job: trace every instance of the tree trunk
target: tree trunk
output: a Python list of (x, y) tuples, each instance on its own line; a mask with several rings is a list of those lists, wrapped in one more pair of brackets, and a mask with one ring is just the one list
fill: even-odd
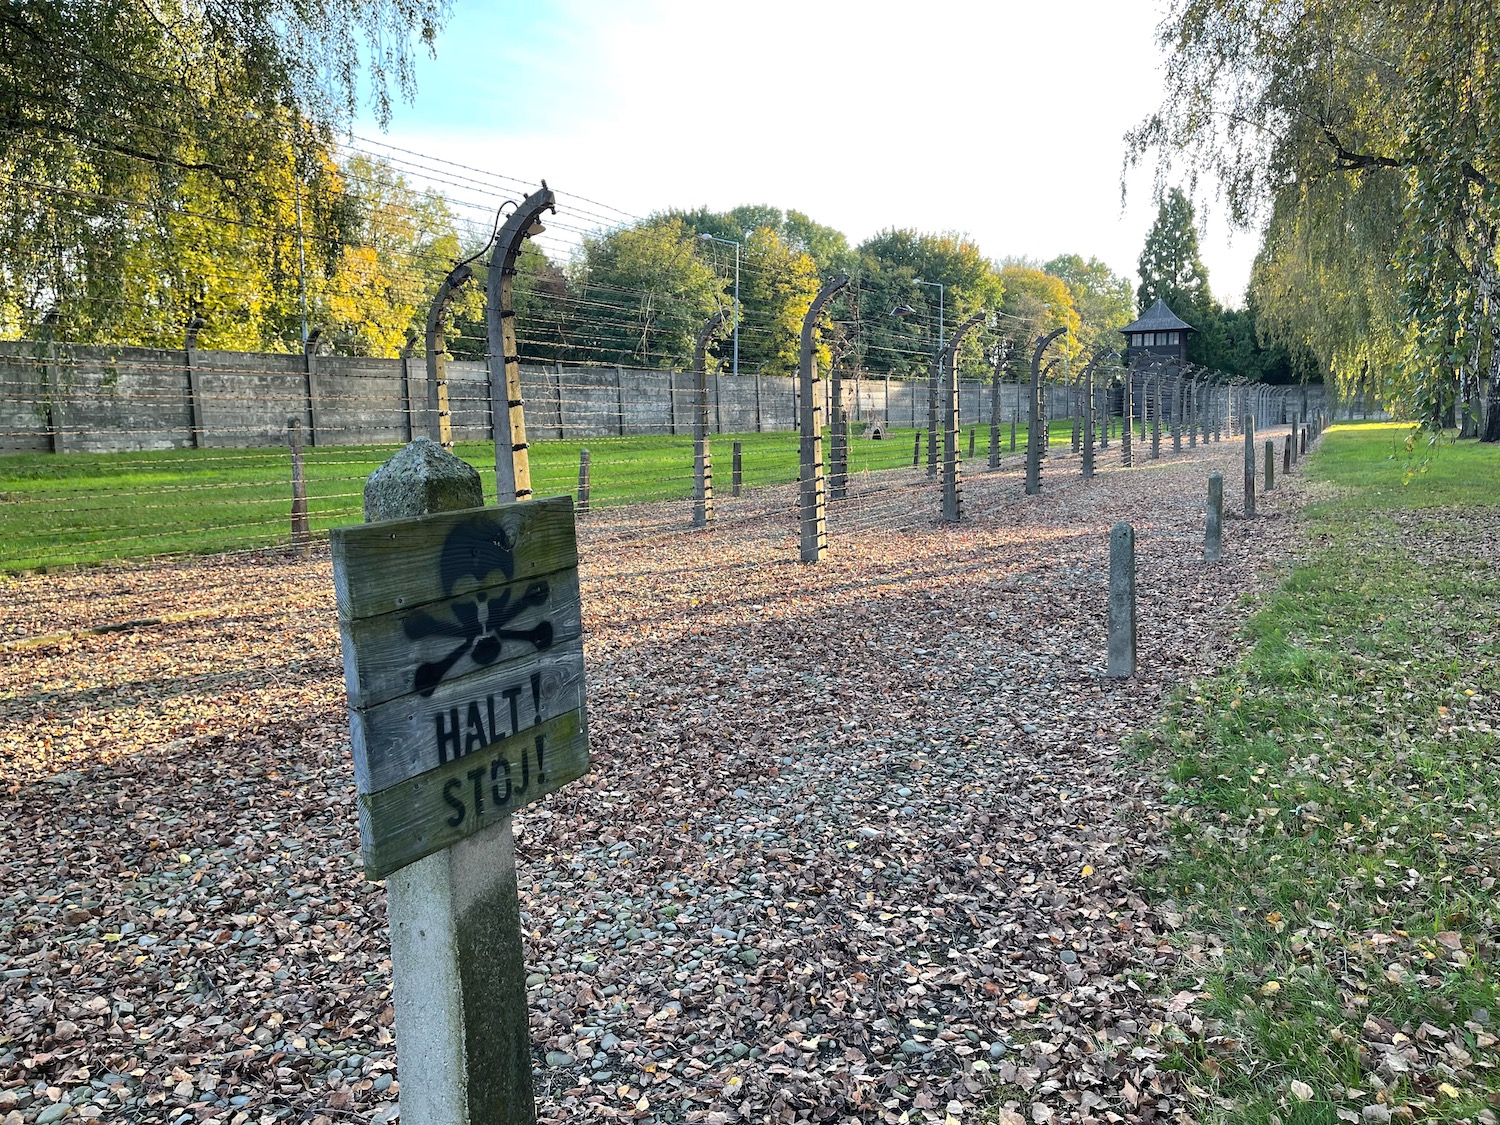
[(1483, 262), (1487, 253), (1481, 253), (1475, 256), (1479, 260), (1474, 269), (1474, 289), (1470, 325), (1470, 337), (1473, 342), (1459, 367), (1456, 395), (1458, 439), (1471, 439), (1478, 436), (1481, 401), (1482, 328), (1486, 303), (1486, 289)]
[(1481, 442), (1500, 443), (1500, 318), (1492, 315), (1490, 321), (1490, 353), (1488, 369), (1488, 392), (1483, 411), (1478, 437)]
[(1480, 278), (1480, 289), (1488, 315), (1490, 343), (1488, 370), (1488, 393), (1483, 402), (1477, 436), (1481, 442), (1500, 443), (1500, 314), (1500, 309), (1496, 309), (1497, 281), (1492, 253), (1486, 253), (1482, 259), (1485, 265)]

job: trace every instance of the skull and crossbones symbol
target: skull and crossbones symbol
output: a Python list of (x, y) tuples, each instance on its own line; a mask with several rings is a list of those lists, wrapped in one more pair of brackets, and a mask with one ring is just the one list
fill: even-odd
[[(414, 689), (428, 697), (465, 655), (480, 667), (492, 664), (501, 656), (505, 641), (529, 642), (537, 652), (552, 646), (554, 631), (551, 622), (542, 619), (529, 629), (510, 629), (505, 626), (528, 608), (544, 604), (551, 593), (545, 580), (530, 583), (518, 597), (507, 587), (496, 597), (481, 589), (469, 599), (451, 604), (452, 620), (443, 620), (421, 611), (404, 620), (404, 632), (412, 641), (432, 637), (452, 638), (460, 643), (441, 659), (420, 664), (414, 672)], [(462, 580), (471, 579), (482, 586), (498, 570), (507, 581), (514, 575), (514, 538), (485, 517), (473, 517), (449, 530), (440, 555), (440, 580), (445, 597), (451, 597)]]

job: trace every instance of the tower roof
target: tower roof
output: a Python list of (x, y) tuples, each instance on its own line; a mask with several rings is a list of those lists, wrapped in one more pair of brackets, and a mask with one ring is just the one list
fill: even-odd
[(1198, 331), (1190, 325), (1175, 315), (1161, 298), (1139, 318), (1119, 331), (1123, 333), (1162, 331)]

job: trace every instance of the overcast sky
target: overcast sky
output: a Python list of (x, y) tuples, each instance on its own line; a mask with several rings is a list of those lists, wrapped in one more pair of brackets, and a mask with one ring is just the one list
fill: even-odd
[[(1135, 174), (1121, 210), (1122, 135), (1160, 102), (1160, 58), (1153, 36), (1164, 9), (1158, 0), (1082, 0), (1061, 4), (865, 0), (859, 3), (776, 0), (712, 4), (687, 0), (557, 0), (541, 3), (457, 1), (434, 60), (421, 60), (415, 104), (398, 106), (385, 140), (411, 149), (575, 193), (638, 215), (669, 208), (763, 203), (800, 210), (859, 241), (888, 226), (968, 233), (991, 259), (1020, 255), (1044, 259), (1067, 252), (1100, 257), (1134, 281), (1137, 257), (1155, 213), (1148, 173)], [(1257, 242), (1253, 233), (1229, 234), (1211, 198), (1199, 221), (1212, 292), (1225, 304), (1240, 304)]]

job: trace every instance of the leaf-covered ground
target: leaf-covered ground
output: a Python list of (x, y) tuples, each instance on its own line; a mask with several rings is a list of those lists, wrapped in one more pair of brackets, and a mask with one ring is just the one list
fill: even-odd
[[(826, 564), (799, 566), (790, 493), (776, 489), (721, 503), (717, 529), (683, 533), (684, 507), (609, 512), (582, 530), (593, 774), (516, 818), (538, 1094), (546, 1121), (984, 1121), (1145, 1121), (1186, 1117), (1189, 1095), (1163, 1061), (1172, 1027), (1201, 1032), (1190, 994), (1173, 993), (1171, 924), (1143, 902), (1135, 874), (1161, 857), (1166, 816), (1148, 771), (1130, 766), (1121, 741), (1151, 724), (1172, 687), (1226, 665), (1263, 563), (1284, 554), (1296, 482), (1281, 482), (1253, 523), (1229, 520), (1224, 565), (1200, 563), (1206, 474), (1222, 468), (1229, 497), (1239, 497), (1240, 445), (1227, 441), (1080, 482), (1074, 457), (1050, 461), (1043, 496), (1023, 499), (1014, 458), (1003, 473), (969, 472), (965, 526), (938, 526), (936, 490), (917, 477), (859, 482), (860, 497), (835, 509)], [(8, 581), (0, 617), (0, 733), (0, 1122), (390, 1121), (398, 1098), (383, 891), (361, 881), (331, 575), (327, 560), (240, 556), (120, 566)], [(1108, 528), (1122, 518), (1136, 525), (1140, 561), (1141, 675), (1124, 683), (1102, 679)], [(75, 631), (149, 617), (160, 622), (92, 635)]]
[(1173, 807), (1171, 860), (1150, 874), (1157, 902), (1173, 903), (1183, 916), (1181, 977), (1196, 993), (1206, 1029), (1180, 1038), (1172, 1063), (1184, 1066), (1198, 1116), (1210, 1121), (1325, 1125), (1436, 1120), (1495, 1124), (1500, 1106), (1500, 983), (1494, 972), (1500, 924), (1495, 885), (1500, 866), (1500, 599), (1500, 511), (1494, 491), (1500, 449), (1468, 443), (1440, 450), (1424, 472), (1402, 487), (1401, 430), (1372, 426), (1331, 430), (1304, 491), (1306, 539), (1297, 560), (1248, 624), (1249, 649), (1234, 667), (1202, 680), (1176, 704), (1151, 745), (1151, 764), (1170, 775), (1165, 794)]

